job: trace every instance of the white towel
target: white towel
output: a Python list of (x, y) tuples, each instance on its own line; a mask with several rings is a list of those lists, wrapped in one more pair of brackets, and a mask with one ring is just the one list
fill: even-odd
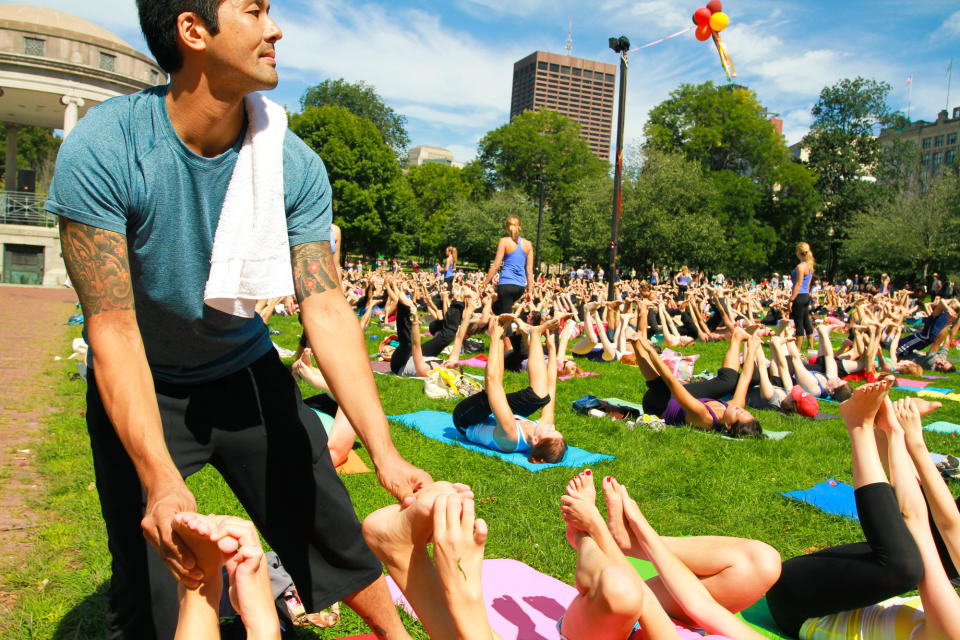
[(287, 116), (284, 108), (255, 92), (245, 97), (248, 126), (225, 197), (214, 240), (209, 274), (204, 293), (205, 304), (231, 315), (249, 317), (254, 316), (256, 300), (291, 295), (294, 291), (284, 203), (283, 180), (283, 144), (287, 128)]

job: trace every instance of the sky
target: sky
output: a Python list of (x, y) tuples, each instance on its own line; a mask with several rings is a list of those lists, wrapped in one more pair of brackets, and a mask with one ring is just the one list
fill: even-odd
[[(460, 162), (472, 159), (482, 135), (508, 122), (513, 63), (537, 50), (563, 54), (572, 17), (573, 56), (614, 63), (619, 59), (607, 46), (609, 36), (627, 35), (635, 48), (689, 27), (698, 0), (580, 0), (273, 0), (271, 14), (284, 32), (276, 47), (280, 85), (267, 96), (297, 112), (304, 89), (330, 78), (370, 84), (395, 111), (405, 116), (412, 147), (420, 144), (448, 148)], [(811, 122), (811, 109), (823, 88), (843, 78), (861, 76), (890, 83), (889, 104), (916, 119), (934, 120), (947, 103), (947, 69), (952, 57), (957, 57), (949, 111), (960, 104), (960, 10), (957, 0), (817, 0), (774, 2), (767, 0), (728, 0), (723, 3), (731, 24), (722, 34), (738, 73), (737, 82), (752, 89), (768, 110), (782, 115), (787, 145), (801, 140)], [(626, 145), (641, 143), (647, 112), (683, 83), (727, 82), (713, 43), (696, 41), (693, 31), (630, 55), (625, 126)], [(19, 0), (72, 13), (107, 28), (143, 52), (149, 51), (139, 30), (134, 0)], [(906, 78), (912, 77), (912, 98)]]

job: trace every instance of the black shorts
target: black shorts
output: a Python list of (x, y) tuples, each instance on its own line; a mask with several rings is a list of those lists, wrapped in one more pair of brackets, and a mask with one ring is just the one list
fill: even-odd
[[(272, 348), (269, 352), (242, 370), (210, 383), (176, 384), (154, 380), (166, 446), (184, 478), (211, 464), (220, 472), (293, 579), (308, 611), (318, 611), (379, 579), (383, 567), (365, 543), (348, 493), (335, 471), (327, 447), (327, 437), (319, 418), (302, 400), (297, 385)], [(135, 470), (104, 409), (92, 369), (87, 392), (87, 419), (97, 483), (113, 561), (107, 614), (108, 638), (173, 638), (178, 616), (177, 584), (154, 550), (146, 542), (139, 527), (146, 500)], [(197, 495), (199, 509), (205, 512), (204, 495)]]
[[(460, 433), (465, 433), (467, 428), (479, 424), (489, 417), (492, 412), (486, 390), (464, 399), (455, 407), (453, 414), (453, 423)], [(515, 415), (528, 417), (541, 408), (549, 403), (551, 395), (539, 396), (529, 386), (519, 391), (506, 394), (507, 400), (511, 410)]]

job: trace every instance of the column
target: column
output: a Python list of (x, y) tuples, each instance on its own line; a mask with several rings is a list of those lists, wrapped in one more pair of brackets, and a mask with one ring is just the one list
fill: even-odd
[(61, 103), (65, 106), (63, 130), (65, 138), (76, 124), (79, 118), (79, 108), (85, 105), (83, 98), (65, 95), (61, 97)]
[(21, 125), (10, 123), (6, 123), (6, 144), (5, 167), (5, 191), (17, 191), (17, 165), (18, 143), (18, 135)]

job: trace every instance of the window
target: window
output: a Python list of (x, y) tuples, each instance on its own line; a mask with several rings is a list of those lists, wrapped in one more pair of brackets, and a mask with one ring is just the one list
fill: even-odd
[(571, 66), (567, 66), (563, 65), (565, 66), (561, 66), (561, 73), (566, 75), (570, 75), (571, 71)]
[(590, 70), (584, 69), (583, 72), (583, 77), (586, 78), (592, 79), (593, 77), (593, 72)]
[(948, 150), (945, 155), (945, 164), (948, 166), (952, 166), (955, 161), (955, 150)]
[(950, 145), (954, 145), (957, 143), (958, 135), (957, 133), (953, 133), (948, 135), (947, 140), (947, 144)]
[(924, 154), (922, 158), (922, 166), (925, 168), (929, 167), (930, 163), (930, 154)]
[(942, 147), (944, 143), (944, 137), (945, 136), (941, 135), (935, 138), (934, 146), (937, 147)]
[(936, 168), (940, 167), (942, 159), (942, 154), (939, 152), (933, 155), (933, 164), (934, 168)]
[(572, 71), (572, 75), (576, 77), (580, 77), (582, 74), (582, 69), (578, 68), (573, 68)]
[(558, 72), (559, 70), (559, 65), (552, 62), (549, 66), (549, 70), (552, 72)]
[(36, 56), (41, 56), (45, 55), (45, 40), (31, 37), (24, 37), (24, 54)]
[(607, 83), (613, 83), (615, 76), (612, 74), (606, 74), (605, 77)]
[(922, 144), (922, 148), (925, 149), (929, 149), (931, 146), (932, 142), (932, 138), (924, 138)]
[(106, 53), (104, 52), (100, 52), (99, 59), (99, 67), (104, 70), (111, 71), (115, 71), (116, 57), (115, 55)]
[(548, 63), (544, 61), (540, 61), (537, 65), (538, 69), (544, 70), (548, 69)]

